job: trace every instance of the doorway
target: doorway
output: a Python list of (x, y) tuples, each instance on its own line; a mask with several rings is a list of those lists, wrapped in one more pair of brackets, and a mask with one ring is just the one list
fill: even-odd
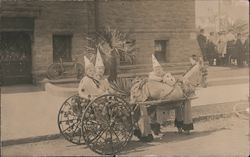
[(1, 70), (0, 77), (0, 81), (1, 85), (5, 85), (20, 84), (32, 83), (32, 76), (31, 72), (32, 60), (31, 54), (32, 38), (32, 32), (19, 31), (7, 31), (5, 32), (0, 32), (0, 65), (1, 63), (0, 70)]

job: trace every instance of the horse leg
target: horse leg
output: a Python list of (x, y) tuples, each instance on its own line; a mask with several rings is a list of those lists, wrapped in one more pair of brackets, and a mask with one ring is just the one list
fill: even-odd
[(183, 121), (183, 110), (181, 106), (175, 109), (175, 125), (177, 128), (178, 129), (178, 133), (182, 133)]

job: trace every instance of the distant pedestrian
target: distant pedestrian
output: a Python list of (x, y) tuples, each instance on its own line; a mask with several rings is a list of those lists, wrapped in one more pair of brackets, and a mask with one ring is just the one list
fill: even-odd
[(245, 58), (244, 54), (245, 55), (244, 43), (243, 39), (240, 32), (239, 34), (238, 32), (237, 37), (237, 39), (235, 45), (235, 50), (237, 57), (237, 63), (238, 67), (242, 67), (243, 66), (244, 56)]
[(218, 64), (220, 65), (224, 65), (225, 63), (226, 48), (227, 40), (226, 42), (225, 32), (223, 31), (221, 32), (219, 32), (218, 35), (219, 35), (218, 40), (217, 49), (218, 53), (218, 57), (217, 61), (218, 59)]
[(206, 50), (207, 39), (205, 35), (204, 34), (204, 29), (201, 29), (199, 35), (197, 36), (197, 40), (202, 53), (203, 59), (205, 61), (207, 61)]
[(214, 32), (210, 32), (210, 35), (207, 42), (207, 59), (209, 63), (209, 65), (213, 65), (213, 62), (215, 58), (216, 60), (217, 51), (216, 47), (217, 41), (214, 35)]
[(228, 65), (230, 64), (237, 58), (235, 52), (235, 36), (231, 33), (231, 29), (227, 35), (227, 43), (226, 52), (227, 50), (226, 55), (227, 53), (226, 58), (226, 64)]
[(249, 36), (245, 41), (244, 45), (245, 51), (245, 59), (247, 64), (249, 65)]

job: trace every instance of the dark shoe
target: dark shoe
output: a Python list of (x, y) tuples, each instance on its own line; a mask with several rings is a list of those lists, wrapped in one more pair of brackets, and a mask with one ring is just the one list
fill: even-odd
[(141, 131), (139, 129), (135, 129), (134, 132), (134, 136), (135, 136), (140, 139), (141, 137)]
[(160, 124), (158, 123), (153, 123), (155, 124), (150, 124), (151, 128), (151, 129), (154, 133), (155, 135), (159, 135), (161, 133), (160, 128)]
[(152, 134), (148, 134), (150, 135), (142, 137), (141, 136), (140, 141), (145, 142), (150, 142), (154, 140), (152, 139), (154, 139)]

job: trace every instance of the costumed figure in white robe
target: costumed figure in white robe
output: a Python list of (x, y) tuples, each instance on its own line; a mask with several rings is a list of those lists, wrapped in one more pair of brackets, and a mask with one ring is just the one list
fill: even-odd
[(100, 87), (104, 92), (104, 94), (112, 93), (113, 91), (110, 87), (110, 85), (107, 78), (104, 76), (105, 68), (101, 55), (98, 49), (97, 50), (96, 62), (95, 67), (95, 79), (99, 81), (100, 83)]
[[(131, 101), (132, 103), (148, 101), (153, 100), (174, 100), (190, 96), (194, 93), (194, 89), (188, 79), (190, 77), (194, 75), (184, 76), (182, 81), (178, 81), (169, 73), (165, 73), (162, 69), (159, 63), (156, 59), (154, 55), (152, 55), (153, 68), (153, 72), (150, 73), (148, 79), (140, 80), (134, 83), (131, 89)], [(140, 117), (138, 121), (138, 126), (140, 129), (142, 137), (146, 137), (146, 142), (150, 140), (152, 136), (152, 132), (156, 135), (160, 133), (160, 127), (157, 122), (155, 109), (154, 105), (148, 108), (143, 105), (139, 105), (140, 113)], [(193, 129), (193, 124), (191, 112), (191, 104), (189, 100), (185, 100), (183, 107), (176, 109), (176, 114), (175, 125), (177, 126), (179, 133), (183, 130), (189, 133), (189, 131)], [(194, 66), (196, 67), (191, 69), (195, 72), (199, 73), (198, 68), (198, 64)], [(184, 102), (179, 102), (182, 103)]]
[(87, 99), (93, 100), (93, 99), (106, 93), (106, 92), (105, 88), (102, 88), (103, 85), (101, 85), (100, 81), (98, 81), (95, 77), (95, 68), (93, 64), (89, 60), (86, 56), (84, 56), (85, 66), (85, 75), (80, 82), (78, 89), (79, 96), (84, 98)]

